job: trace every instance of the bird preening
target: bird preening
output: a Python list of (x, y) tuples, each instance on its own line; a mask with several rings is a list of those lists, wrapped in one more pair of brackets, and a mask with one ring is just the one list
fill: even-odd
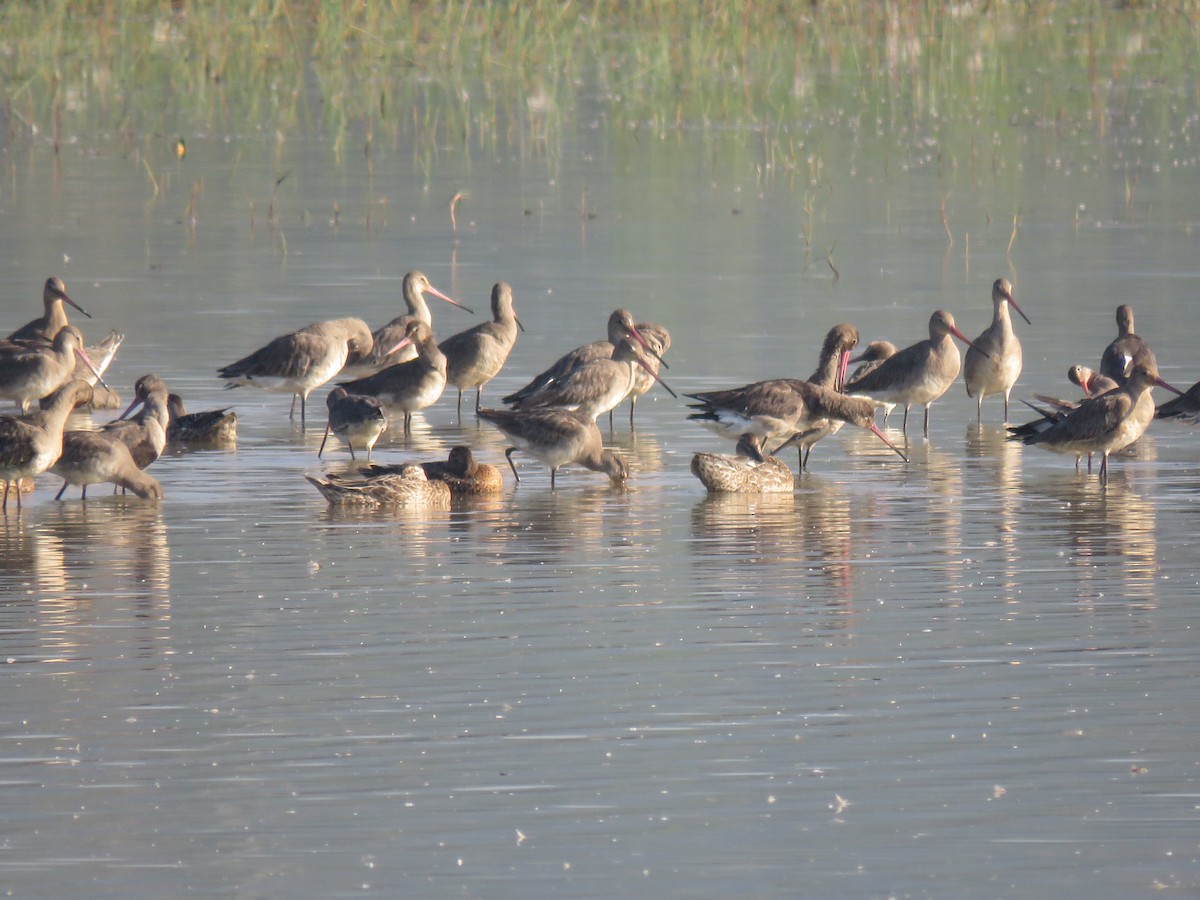
[[(908, 463), (907, 415), (914, 405), (924, 409), (923, 436), (929, 439), (931, 406), (962, 375), (968, 397), (975, 400), (975, 426), (983, 429), (985, 398), (1000, 394), (1010, 439), (1089, 461), (1098, 454), (1100, 485), (1108, 484), (1110, 456), (1136, 443), (1155, 418), (1200, 425), (1200, 382), (1182, 393), (1160, 377), (1154, 352), (1135, 331), (1132, 307), (1116, 309), (1117, 336), (1102, 352), (1096, 369), (1074, 363), (1066, 374), (1084, 395), (1075, 401), (1041, 393), (1019, 398), (1038, 413), (1028, 422), (1009, 426), (1010, 399), (1022, 374), (1023, 352), (1010, 311), (1030, 323), (1008, 279), (998, 277), (991, 286), (992, 321), (975, 339), (967, 338), (947, 309), (930, 313), (927, 337), (907, 345), (876, 336), (862, 348), (858, 327), (844, 322), (828, 327), (809, 378), (781, 377), (687, 393), (680, 414), (734, 443), (733, 454), (696, 450), (689, 469), (710, 493), (783, 493), (796, 490), (795, 476), (778, 454), (796, 444), (800, 474), (808, 470), (813, 448), (851, 425), (870, 432), (904, 463)], [(470, 309), (413, 269), (400, 282), (404, 311), (374, 331), (358, 316), (320, 320), (283, 334), (217, 371), (228, 387), (250, 386), (291, 395), (291, 417), (305, 428), (308, 396), (329, 383), (326, 423), (316, 457), (325, 461), (330, 440), (344, 445), (352, 464), (372, 458), (394, 417), (402, 423), (389, 442), (411, 442), (413, 419), (438, 405), (450, 385), (461, 430), (463, 393), (474, 389), (477, 421), (501, 433), (514, 484), (525, 484), (516, 454), (543, 463), (555, 490), (564, 466), (606, 474), (613, 485), (624, 488), (634, 470), (626, 450), (607, 446), (598, 420), (607, 412), (608, 433), (613, 432), (613, 410), (629, 401), (629, 429), (635, 429), (634, 404), (656, 386), (674, 402), (680, 397), (663, 378), (673, 339), (666, 328), (618, 307), (607, 317), (606, 338), (564, 352), (500, 400), (506, 408), (484, 407), (482, 392), (512, 361), (521, 324), (511, 284), (497, 280), (490, 291), (491, 318), (439, 341), (426, 295), (470, 313)], [(48, 471), (63, 478), (59, 499), (68, 487), (107, 483), (153, 501), (166, 493), (158, 479), (145, 471), (170, 445), (220, 448), (236, 447), (238, 414), (228, 407), (191, 414), (159, 375), (145, 374), (134, 383), (134, 402), (119, 418), (99, 428), (69, 429), (66, 422), (75, 408), (111, 390), (101, 376), (125, 337), (116, 332), (90, 349), (66, 309), (90, 317), (55, 276), (43, 284), (43, 313), (0, 341), (0, 396), (15, 402), (15, 414), (0, 417), (0, 464), (5, 510), (14, 487), (19, 510), (21, 481)], [(501, 471), (462, 442), (445, 459), (369, 465), (352, 474), (306, 476), (332, 504), (361, 507), (432, 504), (500, 494), (506, 489)], [(900, 431), (887, 431), (888, 415), (895, 406), (905, 407)], [(1155, 408), (1150, 392), (1155, 386), (1180, 395)]]

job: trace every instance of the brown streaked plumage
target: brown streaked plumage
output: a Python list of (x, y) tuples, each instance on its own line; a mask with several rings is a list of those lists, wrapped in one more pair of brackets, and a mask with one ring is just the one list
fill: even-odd
[(140, 470), (127, 446), (115, 436), (103, 432), (71, 431), (64, 434), (62, 451), (58, 459), (49, 471), (63, 478), (63, 483), (54, 500), (60, 500), (68, 485), (82, 486), (81, 499), (86, 499), (87, 486), (93, 484), (110, 483), (133, 492), (142, 499), (161, 499), (163, 495), (161, 485), (156, 479)]
[(447, 360), (446, 376), (449, 383), (458, 389), (457, 409), (460, 416), (462, 392), (471, 388), (477, 389), (476, 412), (480, 409), (483, 386), (497, 375), (505, 363), (517, 339), (518, 330), (524, 330), (514, 310), (511, 286), (504, 282), (498, 282), (493, 287), (491, 297), (492, 320), (450, 336), (441, 342), (440, 347)]
[(628, 478), (628, 468), (619, 453), (603, 448), (601, 434), (594, 420), (583, 414), (559, 408), (540, 408), (528, 410), (507, 410), (481, 409), (478, 416), (503, 432), (514, 443), (505, 452), (516, 481), (521, 481), (511, 454), (518, 449), (527, 452), (547, 465), (551, 474), (551, 488), (554, 489), (556, 472), (563, 465), (577, 463), (591, 470), (606, 473), (616, 485), (624, 485)]
[(792, 472), (782, 461), (772, 456), (764, 456), (761, 449), (761, 440), (756, 434), (748, 433), (739, 438), (736, 448), (736, 455), (701, 453), (694, 454), (691, 464), (691, 471), (711, 493), (782, 493), (795, 491), (795, 484)]
[(411, 343), (416, 346), (418, 355), (416, 359), (390, 366), (373, 375), (338, 384), (350, 393), (378, 398), (390, 409), (402, 412), (405, 435), (410, 432), (412, 414), (433, 405), (443, 394), (447, 381), (447, 360), (427, 324), (414, 319), (407, 324), (401, 344)]
[[(482, 496), (500, 493), (504, 487), (502, 471), (493, 465), (476, 461), (469, 447), (461, 445), (451, 448), (447, 460), (419, 463), (429, 481), (441, 481), (446, 483), (454, 496)], [(361, 474), (368, 477), (399, 473), (403, 466), (391, 465), (386, 466), (374, 465), (360, 469)]]
[(373, 508), (393, 506), (428, 506), (434, 508), (449, 508), (452, 490), (444, 482), (428, 480), (420, 466), (410, 464), (402, 467), (400, 472), (354, 479), (350, 478), (320, 479), (308, 475), (304, 476), (333, 505)]
[(13, 416), (0, 416), (0, 480), (4, 480), (4, 494), (2, 508), (6, 512), (10, 486), (17, 485), (17, 509), (21, 510), (20, 480), (40, 474), (53, 465), (61, 454), (65, 422), (81, 398), (89, 396), (93, 388), (81, 379), (73, 379), (58, 389), (45, 408), (23, 419)]
[(1013, 329), (1008, 308), (1010, 304), (1029, 324), (1029, 320), (1013, 298), (1011, 285), (1006, 278), (998, 278), (992, 287), (993, 318), (991, 324), (978, 336), (967, 350), (963, 365), (964, 380), (968, 396), (977, 399), (977, 422), (982, 422), (982, 404), (985, 397), (998, 393), (1004, 396), (1004, 420), (1008, 421), (1010, 392), (1022, 370), (1022, 347)]
[(237, 439), (237, 414), (230, 407), (191, 413), (187, 412), (182, 398), (178, 394), (168, 393), (169, 424), (167, 430), (167, 439), (169, 443), (176, 443), (222, 445), (235, 444)]
[(7, 339), (11, 341), (32, 341), (50, 344), (61, 330), (69, 324), (63, 305), (64, 301), (85, 316), (92, 317), (67, 295), (64, 283), (57, 277), (50, 277), (44, 284), (43, 298), (44, 312), (42, 316), (29, 322), (12, 332)]
[[(428, 293), (474, 315), (472, 310), (438, 290), (421, 271), (410, 271), (404, 277), (402, 284), (402, 296), (407, 309), (406, 313), (393, 319), (373, 333), (374, 346), (371, 352), (356, 362), (348, 364), (340, 374), (341, 378), (348, 380), (373, 374), (389, 366), (415, 359), (417, 355), (415, 346), (404, 341), (407, 325), (414, 320), (423, 322), (433, 330), (432, 315), (423, 295)], [(398, 348), (389, 353), (388, 348)]]
[(331, 433), (337, 435), (347, 446), (353, 460), (356, 449), (365, 450), (369, 461), (374, 444), (388, 426), (383, 402), (376, 397), (349, 393), (345, 388), (338, 386), (333, 389), (327, 397), (328, 421), (318, 454), (321, 458), (328, 437)]
[(350, 361), (359, 359), (371, 353), (374, 345), (371, 331), (363, 320), (356, 318), (344, 318), (313, 323), (299, 330), (279, 337), (247, 356), (218, 370), (218, 374), (227, 381), (227, 388), (249, 385), (273, 392), (286, 392), (293, 395), (289, 416), (294, 417), (295, 400), (300, 399), (302, 428), (306, 420), (306, 399), (314, 389), (328, 382)]
[(1075, 410), (1030, 429), (1035, 423), (1010, 429), (1012, 439), (1060, 453), (1073, 454), (1102, 453), (1099, 477), (1102, 485), (1107, 483), (1107, 465), (1109, 455), (1134, 443), (1144, 432), (1153, 418), (1155, 409), (1150, 391), (1156, 385), (1183, 395), (1160, 378), (1155, 367), (1143, 363), (1133, 363), (1130, 368), (1124, 387), (1084, 401)]
[(500, 493), (505, 485), (501, 469), (487, 463), (480, 463), (476, 461), (469, 447), (462, 445), (452, 447), (445, 462), (422, 462), (421, 466), (428, 479), (446, 482), (454, 496), (480, 496)]
[(975, 346), (956, 326), (952, 314), (943, 310), (936, 310), (929, 319), (929, 338), (900, 350), (882, 362), (877, 368), (855, 381), (848, 382), (845, 387), (846, 394), (868, 397), (882, 403), (902, 404), (906, 410), (901, 431), (906, 432), (908, 413), (913, 404), (924, 406), (924, 435), (928, 437), (929, 406), (948, 390), (961, 369), (961, 356), (951, 337), (956, 337), (971, 346)]

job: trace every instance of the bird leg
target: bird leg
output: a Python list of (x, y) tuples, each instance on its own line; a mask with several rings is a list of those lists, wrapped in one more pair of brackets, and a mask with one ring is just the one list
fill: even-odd
[(514, 447), (510, 447), (506, 449), (505, 454), (512, 470), (515, 478), (518, 483), (521, 481), (511, 454), (518, 448)]

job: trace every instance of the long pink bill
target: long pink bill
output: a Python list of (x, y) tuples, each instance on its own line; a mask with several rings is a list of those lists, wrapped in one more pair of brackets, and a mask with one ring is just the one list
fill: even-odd
[(978, 352), (990, 359), (990, 355), (962, 333), (957, 327), (950, 326), (950, 331), (953, 335)]
[(657, 351), (648, 343), (636, 328), (630, 327), (628, 330), (627, 335), (635, 340), (644, 350), (657, 359), (662, 366), (669, 369), (670, 367)]
[(678, 399), (678, 395), (666, 383), (644, 360), (638, 358), (636, 362), (652, 375), (652, 377), (670, 393), (673, 398)]
[(839, 392), (843, 392), (850, 359), (851, 351), (848, 349), (842, 352), (837, 372), (835, 386), (835, 390)]
[(99, 372), (83, 350), (76, 348), (75, 351), (77, 358), (83, 362), (91, 373), (96, 377), (98, 383), (107, 390), (111, 390), (102, 378)]
[(1027, 323), (1028, 324), (1032, 325), (1031, 321), (1016, 302), (1010, 292), (1006, 292), (1004, 295), (1006, 300)]
[(51, 289), (54, 294), (86, 317), (92, 318), (91, 314), (89, 313), (80, 306), (64, 292), (52, 287)]
[(405, 336), (383, 355), (383, 358), (390, 356), (399, 350), (413, 343), (411, 337)]
[(887, 438), (873, 421), (866, 427), (873, 433), (898, 455), (903, 460), (908, 464), (909, 458), (891, 442)]
[(425, 287), (424, 292), (430, 294), (470, 313), (475, 315), (474, 310), (455, 300), (448, 296), (430, 284)]
[(1182, 391), (1167, 383), (1160, 378), (1155, 378), (1154, 382), (1156, 386), (1161, 387), (1176, 394), (1177, 395), (1183, 397), (1188, 397), (1188, 395)]

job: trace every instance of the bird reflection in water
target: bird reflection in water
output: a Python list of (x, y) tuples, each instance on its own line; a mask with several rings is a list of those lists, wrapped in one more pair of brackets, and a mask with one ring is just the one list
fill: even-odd
[(74, 504), (63, 504), (49, 509), (43, 526), (62, 542), (69, 578), (87, 583), (89, 588), (103, 590), (110, 580), (116, 580), (111, 589), (123, 596), (131, 596), (148, 611), (157, 608), (169, 613), (170, 581), (170, 560), (167, 533), (161, 506), (146, 504), (132, 497), (111, 496)]
[(98, 636), (95, 627), (96, 605), (108, 603), (128, 604), (140, 633), (136, 641), (138, 655), (157, 658), (171, 651), (166, 643), (170, 613), (170, 553), (161, 508), (116, 495), (82, 503), (48, 505), (39, 525), (22, 530), (11, 528), (3, 530), (0, 541), (4, 561), (0, 585), (9, 586), (19, 572), (28, 586), (21, 592), (33, 605), (20, 607), (27, 620), (25, 638), (30, 643), (22, 648), (8, 647), (3, 651), (40, 660), (91, 659), (98, 655), (91, 648)]
[(569, 490), (528, 492), (490, 522), (491, 528), (481, 530), (483, 550), (508, 565), (528, 566), (530, 570), (521, 574), (521, 578), (536, 581), (546, 577), (569, 578), (580, 566), (580, 560), (626, 554), (641, 541), (631, 542), (630, 535), (647, 536), (652, 541), (655, 531), (648, 531), (649, 522), (629, 523), (629, 516), (645, 514), (632, 502), (630, 493), (582, 477)]
[[(853, 595), (853, 526), (850, 498), (841, 485), (811, 473), (804, 475), (797, 493), (752, 494), (730, 493), (707, 494), (692, 508), (692, 567), (697, 575), (695, 596), (723, 600), (776, 596), (815, 599), (827, 597), (838, 606), (849, 602)], [(755, 571), (753, 582), (746, 582), (747, 565)]]
[[(949, 452), (938, 449), (928, 442), (910, 444), (911, 462), (884, 497), (873, 496), (873, 527), (883, 530), (872, 538), (885, 554), (903, 566), (903, 571), (889, 581), (889, 589), (902, 597), (905, 592), (919, 600), (930, 600), (944, 606), (958, 606), (963, 602), (966, 589), (977, 575), (972, 568), (963, 564), (967, 556), (964, 539), (964, 494), (962, 461), (958, 451)], [(933, 576), (938, 571), (944, 576), (940, 581)]]
[[(1112, 473), (1106, 490), (1098, 490), (1095, 480), (1059, 472), (1026, 485), (1026, 491), (1036, 502), (1028, 504), (1025, 544), (1055, 555), (1074, 578), (1074, 590), (1078, 599), (1091, 602), (1111, 594), (1114, 582), (1125, 584), (1119, 600), (1149, 609), (1157, 608), (1160, 568), (1157, 540), (1157, 496), (1153, 490), (1139, 491), (1139, 476), (1134, 466)], [(1142, 453), (1153, 451), (1144, 443)]]
[(1002, 426), (990, 426), (972, 423), (966, 427), (964, 469), (969, 485), (977, 482), (987, 486), (987, 502), (969, 510), (967, 515), (973, 520), (980, 515), (984, 546), (990, 546), (993, 541), (1000, 550), (1002, 565), (998, 587), (1001, 598), (1010, 603), (1019, 602), (1023, 575), (1018, 516), (1025, 498), (1022, 480), (1022, 448), (1008, 438), (1007, 429)]

